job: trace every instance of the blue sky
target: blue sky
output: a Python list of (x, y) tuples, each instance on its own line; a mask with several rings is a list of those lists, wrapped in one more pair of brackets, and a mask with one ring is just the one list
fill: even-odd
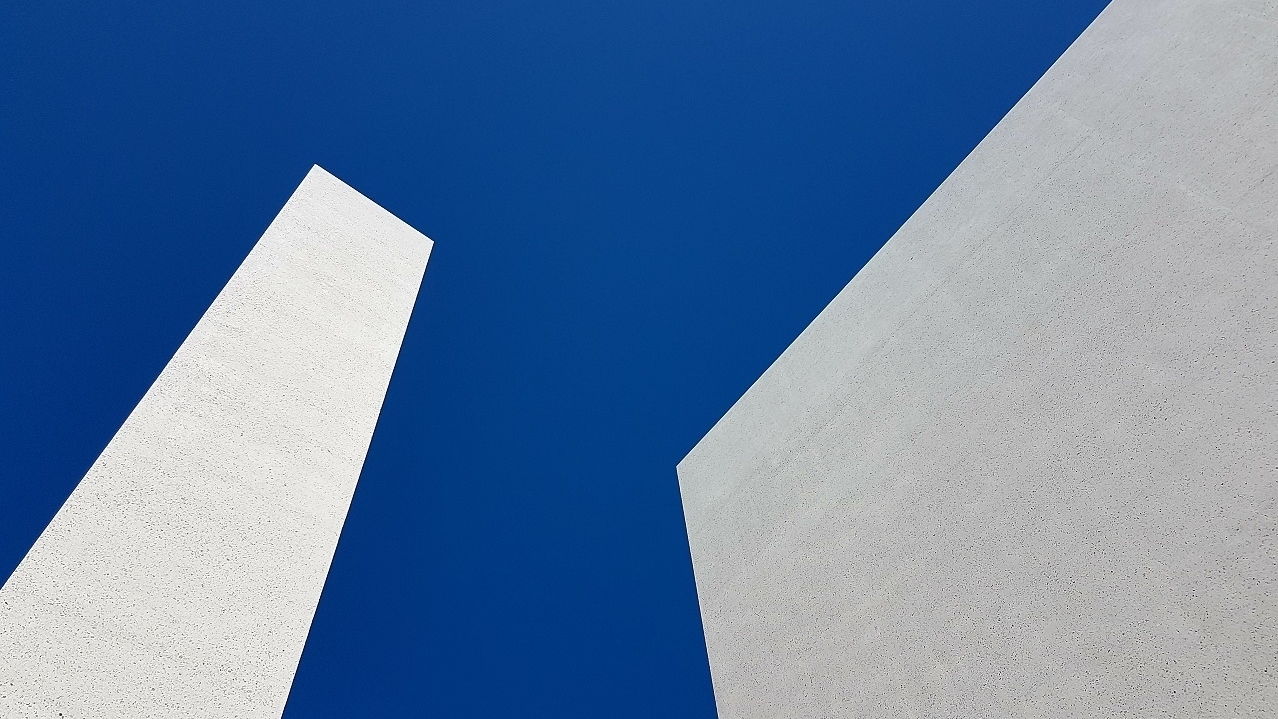
[(0, 426), (5, 470), (0, 479), (0, 576), (6, 578), (313, 162), (319, 163), (437, 241), (426, 279), (285, 717), (713, 717), (714, 706), (673, 466), (988, 131), (1105, 4), (1102, 0), (942, 2), (646, 1), (392, 3), (250, 2), (125, 4), (51, 1), (0, 8), (0, 200), (5, 228), (0, 250)]

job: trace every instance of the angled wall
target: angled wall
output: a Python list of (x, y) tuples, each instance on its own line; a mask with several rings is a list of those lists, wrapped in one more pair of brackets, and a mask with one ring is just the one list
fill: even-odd
[(1278, 708), (1278, 251), (1278, 4), (1264, 0), (1116, 0), (678, 466), (717, 703), (722, 719), (792, 717), (1276, 717)]
[(81, 719), (164, 717), (275, 718), (281, 714), (433, 243), (318, 167), (312, 169), (0, 592), (0, 716)]

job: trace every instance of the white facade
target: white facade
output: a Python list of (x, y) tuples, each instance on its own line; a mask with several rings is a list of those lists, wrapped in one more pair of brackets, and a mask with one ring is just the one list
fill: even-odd
[(277, 717), (281, 714), (433, 243), (318, 167), (313, 168), (0, 592), (0, 716), (10, 718)]
[(801, 717), (1278, 718), (1278, 124), (1278, 6), (1271, 0), (1116, 0), (678, 466), (718, 709), (722, 719)]

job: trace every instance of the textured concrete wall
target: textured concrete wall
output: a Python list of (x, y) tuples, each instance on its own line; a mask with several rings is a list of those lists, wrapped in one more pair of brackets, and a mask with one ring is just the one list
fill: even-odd
[(1278, 717), (1278, 96), (1278, 4), (1264, 0), (1116, 0), (681, 463), (679, 474), (719, 712), (722, 719), (788, 717)]
[(278, 717), (282, 710), (433, 243), (319, 168), (314, 167), (0, 592), (0, 716), (8, 718)]

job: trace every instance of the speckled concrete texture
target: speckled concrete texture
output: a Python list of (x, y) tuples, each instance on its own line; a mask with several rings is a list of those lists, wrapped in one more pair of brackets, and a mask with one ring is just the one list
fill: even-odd
[(1264, 0), (1116, 0), (678, 466), (717, 703), (722, 719), (801, 717), (1108, 719), (1112, 717), (1227, 718), (1278, 717), (1278, 91), (1278, 3)]
[(280, 717), (433, 243), (317, 166), (305, 179), (0, 592), (0, 717), (71, 719), (209, 717)]

